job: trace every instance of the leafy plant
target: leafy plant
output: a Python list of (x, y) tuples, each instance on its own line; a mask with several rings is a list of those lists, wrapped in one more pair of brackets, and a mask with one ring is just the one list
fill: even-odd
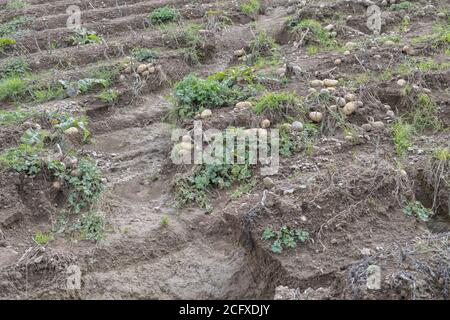
[(52, 237), (51, 233), (44, 233), (40, 231), (37, 231), (33, 238), (36, 244), (41, 245), (41, 246), (45, 245), (53, 239), (53, 235)]
[(31, 18), (28, 16), (20, 16), (2, 24), (0, 24), (0, 38), (13, 38), (19, 34), (22, 32), (18, 30), (22, 25), (27, 23), (31, 21)]
[(11, 0), (7, 2), (6, 8), (15, 10), (24, 8), (29, 5), (28, 4), (28, 3), (22, 0)]
[(164, 6), (154, 10), (148, 17), (149, 21), (154, 25), (167, 23), (170, 22), (177, 20), (178, 16), (178, 14), (176, 10), (168, 6)]
[(259, 115), (265, 112), (266, 110), (278, 112), (282, 112), (286, 113), (290, 109), (294, 107), (298, 102), (298, 98), (296, 94), (292, 92), (293, 93), (281, 92), (269, 92), (259, 99), (253, 108), (254, 112)]
[(296, 248), (298, 242), (305, 243), (309, 238), (309, 233), (302, 229), (292, 229), (286, 226), (282, 226), (278, 232), (273, 231), (269, 226), (263, 232), (262, 236), (262, 240), (266, 240), (264, 241), (275, 239), (271, 246), (272, 252), (279, 254), (283, 252), (283, 248), (287, 248), (292, 249)]
[(417, 99), (416, 105), (413, 112), (411, 116), (414, 129), (418, 132), (422, 132), (426, 129), (431, 129), (438, 132), (442, 127), (442, 123), (438, 116), (437, 111), (437, 106), (430, 96), (422, 92)]
[(328, 31), (323, 27), (319, 21), (312, 19), (305, 19), (299, 20), (295, 18), (288, 19), (287, 25), (291, 33), (296, 34), (302, 37), (305, 42), (309, 54), (312, 55), (316, 53), (320, 50), (339, 50), (343, 48), (335, 38), (334, 34)]
[(16, 44), (16, 40), (9, 38), (0, 38), (0, 53), (7, 49), (8, 48)]
[(260, 1), (258, 0), (244, 0), (240, 5), (240, 11), (245, 14), (250, 15), (258, 13), (261, 7)]
[(94, 31), (89, 30), (83, 27), (79, 28), (75, 28), (72, 35), (69, 39), (69, 43), (72, 45), (80, 45), (97, 43), (101, 42), (102, 38)]
[(18, 76), (13, 76), (5, 78), (0, 80), (0, 101), (15, 100), (24, 95), (27, 91), (27, 83), (23, 79)]
[(18, 147), (6, 150), (3, 154), (0, 155), (0, 161), (6, 168), (10, 168), (15, 171), (19, 173), (24, 173), (30, 176), (34, 175), (40, 172), (43, 165), (43, 161), (41, 157), (41, 150), (34, 146), (31, 146), (27, 144), (22, 144), (18, 146)]
[(119, 94), (117, 90), (115, 89), (109, 89), (103, 91), (99, 94), (96, 97), (101, 100), (101, 101), (110, 103), (115, 102), (118, 98)]
[(158, 56), (155, 51), (152, 50), (147, 48), (135, 48), (132, 50), (132, 54), (134, 58), (138, 61), (145, 62), (152, 62), (158, 58)]
[(104, 238), (104, 221), (103, 217), (93, 212), (88, 212), (83, 214), (74, 225), (73, 229), (79, 232), (80, 238), (84, 240), (90, 240), (98, 242)]
[(14, 76), (22, 76), (31, 70), (30, 69), (28, 64), (24, 59), (20, 58), (15, 58), (13, 59), (9, 59), (0, 65), (0, 79), (3, 78), (8, 78)]
[(161, 218), (160, 223), (161, 227), (167, 227), (169, 224), (169, 217), (167, 215), (163, 215)]
[(248, 65), (252, 65), (257, 62), (259, 58), (266, 57), (271, 57), (278, 54), (278, 47), (274, 39), (266, 32), (262, 31), (257, 33), (253, 40), (249, 43), (249, 53), (246, 60)]
[(400, 156), (404, 155), (405, 151), (411, 146), (411, 144), (410, 140), (412, 135), (413, 129), (413, 127), (409, 124), (401, 120), (399, 120), (394, 123), (393, 128), (393, 138), (396, 149), (397, 154)]
[(212, 209), (207, 200), (206, 193), (209, 189), (216, 188), (229, 188), (233, 183), (245, 181), (251, 177), (251, 172), (247, 164), (211, 164), (209, 165), (202, 165), (190, 176), (178, 179), (175, 184), (175, 191), (177, 202), (181, 205), (185, 205), (193, 202), (209, 211)]
[(75, 213), (79, 213), (83, 209), (89, 208), (94, 201), (98, 199), (103, 189), (102, 176), (94, 161), (87, 159), (80, 160), (76, 169), (68, 174), (66, 172), (56, 171), (55, 175), (65, 179), (65, 181), (69, 184), (70, 188), (68, 199), (69, 204)]
[(429, 217), (433, 215), (433, 211), (431, 209), (425, 208), (421, 202), (417, 201), (413, 202), (408, 202), (403, 209), (404, 214), (408, 216), (414, 216), (420, 220), (425, 222), (429, 220)]
[(396, 3), (395, 3), (390, 6), (390, 10), (395, 11), (406, 10), (410, 9), (414, 7), (413, 3), (412, 3), (409, 1), (402, 1), (404, 2)]

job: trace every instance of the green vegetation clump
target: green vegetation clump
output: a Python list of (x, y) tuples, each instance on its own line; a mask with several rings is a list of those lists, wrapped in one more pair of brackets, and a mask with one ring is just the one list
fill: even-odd
[(396, 151), (399, 156), (403, 156), (408, 148), (411, 147), (411, 139), (413, 131), (413, 127), (409, 124), (403, 121), (403, 120), (399, 120), (394, 123), (393, 128), (393, 137), (394, 143), (396, 147)]
[(94, 31), (89, 30), (83, 27), (79, 28), (77, 28), (73, 30), (73, 34), (70, 36), (68, 40), (71, 45), (79, 45), (92, 44), (101, 42), (102, 38)]
[(253, 40), (249, 43), (249, 53), (246, 60), (248, 65), (252, 65), (256, 63), (259, 59), (267, 57), (275, 57), (279, 54), (277, 45), (274, 39), (266, 32), (260, 31), (262, 32), (257, 33)]
[(159, 8), (152, 11), (148, 18), (151, 24), (154, 25), (163, 24), (175, 21), (178, 17), (178, 12), (174, 9), (168, 6), (164, 6)]
[(137, 61), (144, 62), (152, 62), (158, 58), (158, 56), (156, 52), (150, 49), (146, 48), (136, 48), (132, 50), (132, 55)]
[(250, 68), (235, 68), (214, 74), (206, 79), (202, 79), (192, 74), (187, 76), (175, 85), (172, 95), (172, 100), (175, 107), (171, 113), (172, 118), (178, 119), (192, 116), (207, 108), (217, 108), (230, 106), (241, 100), (250, 97), (258, 90), (258, 86), (254, 82), (256, 77)]
[(5, 61), (5, 62), (0, 65), (0, 79), (16, 76), (23, 76), (27, 74), (30, 70), (28, 63), (23, 59), (21, 58), (14, 58), (6, 60)]
[(274, 232), (272, 228), (268, 227), (264, 230), (262, 236), (262, 240), (274, 240), (271, 246), (271, 251), (278, 254), (282, 253), (283, 249), (286, 248), (293, 249), (297, 247), (297, 242), (305, 243), (309, 238), (309, 233), (302, 229), (292, 229), (286, 226), (282, 226), (278, 232)]
[(421, 202), (417, 201), (413, 202), (408, 202), (403, 209), (403, 213), (408, 216), (414, 216), (420, 220), (425, 222), (429, 220), (429, 218), (433, 215), (433, 211), (432, 210), (425, 207), (424, 206)]
[(10, 47), (16, 44), (16, 40), (9, 38), (0, 38), (0, 53), (1, 53)]
[(24, 8), (28, 6), (28, 3), (22, 0), (11, 0), (7, 2), (6, 8), (12, 10), (16, 10)]
[(295, 93), (281, 92), (269, 92), (259, 99), (254, 106), (253, 109), (254, 112), (259, 115), (265, 113), (266, 111), (281, 112), (286, 114), (288, 110), (294, 108), (299, 102), (299, 98)]
[(93, 212), (89, 211), (81, 216), (73, 226), (72, 228), (74, 231), (78, 231), (80, 239), (85, 240), (90, 240), (98, 242), (104, 239), (104, 235), (105, 223), (103, 217)]
[(5, 101), (16, 100), (21, 97), (25, 95), (28, 89), (27, 83), (20, 77), (15, 75), (10, 77), (1, 79), (0, 82), (0, 101)]
[(258, 0), (246, 0), (242, 1), (239, 7), (241, 12), (248, 15), (252, 15), (258, 13), (261, 7), (260, 1)]
[(187, 177), (178, 179), (175, 184), (175, 191), (176, 199), (179, 205), (186, 205), (191, 203), (195, 203), (211, 212), (212, 208), (207, 199), (207, 192), (214, 188), (229, 188), (234, 182), (244, 182), (251, 178), (251, 172), (248, 164), (210, 164), (200, 166), (193, 174)]
[(307, 50), (310, 55), (313, 55), (318, 52), (322, 50), (332, 51), (333, 50), (340, 50), (344, 47), (335, 39), (335, 34), (326, 30), (321, 24), (320, 22), (313, 19), (306, 19), (298, 20), (294, 18), (290, 18), (287, 23), (287, 25), (291, 33), (296, 34), (302, 37), (302, 39), (305, 34), (304, 41), (307, 46)]
[(409, 1), (404, 1), (402, 2), (393, 4), (390, 6), (390, 10), (394, 11), (407, 10), (408, 10), (414, 7), (414, 4)]
[(109, 89), (103, 91), (99, 94), (96, 97), (102, 101), (104, 102), (111, 103), (117, 101), (117, 100), (119, 96), (119, 92), (115, 89)]
[(41, 245), (41, 246), (45, 245), (53, 239), (53, 235), (52, 237), (51, 233), (44, 233), (41, 231), (37, 231), (33, 238), (36, 244)]
[(30, 22), (31, 18), (28, 16), (21, 16), (13, 19), (0, 25), (0, 38), (14, 38), (18, 36), (22, 33), (24, 32), (24, 30), (20, 30), (20, 27), (25, 24)]

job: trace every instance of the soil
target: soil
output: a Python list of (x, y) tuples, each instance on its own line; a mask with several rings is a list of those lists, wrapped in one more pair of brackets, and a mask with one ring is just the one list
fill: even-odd
[[(366, 24), (367, 1), (309, 1), (265, 0), (261, 11), (250, 16), (240, 12), (238, 2), (203, 0), (194, 4), (183, 0), (71, 1), (27, 0), (28, 5), (21, 9), (7, 9), (5, 1), (0, 2), (0, 24), (23, 15), (34, 17), (13, 49), (0, 53), (0, 63), (13, 57), (25, 58), (33, 73), (46, 75), (48, 81), (62, 78), (72, 80), (88, 77), (91, 70), (101, 65), (124, 66), (133, 47), (158, 48), (157, 72), (136, 85), (134, 74), (122, 73), (122, 80), (114, 79), (112, 86), (119, 91), (119, 100), (112, 105), (94, 98), (98, 92), (39, 104), (25, 103), (22, 107), (86, 114), (94, 141), (88, 145), (76, 143), (77, 155), (93, 157), (105, 177), (106, 188), (94, 209), (105, 219), (106, 236), (99, 242), (80, 240), (68, 234), (57, 235), (46, 245), (37, 245), (32, 238), (38, 230), (51, 230), (66, 199), (44, 176), (25, 177), (4, 169), (0, 176), (0, 299), (447, 299), (450, 288), (450, 185), (441, 177), (449, 177), (449, 165), (439, 172), (432, 154), (438, 148), (450, 148), (449, 48), (437, 48), (431, 43), (413, 43), (412, 38), (430, 33), (436, 21), (448, 22), (449, 4), (445, 1), (412, 1), (424, 14), (411, 16), (407, 31), (397, 31), (404, 14), (382, 6), (383, 16), (382, 34), (400, 35), (401, 41), (391, 46), (378, 43)], [(283, 157), (271, 188), (266, 187), (257, 167), (253, 171), (256, 186), (239, 197), (231, 197), (229, 190), (212, 190), (208, 196), (214, 209), (211, 213), (197, 206), (176, 207), (173, 186), (175, 179), (192, 169), (170, 163), (172, 125), (165, 118), (172, 105), (169, 95), (176, 81), (191, 73), (206, 76), (239, 64), (233, 52), (248, 46), (257, 31), (266, 31), (276, 39), (283, 61), (299, 67), (302, 71), (285, 82), (273, 75), (266, 79), (272, 91), (288, 91), (307, 96), (310, 80), (330, 78), (346, 81), (357, 74), (392, 70), (393, 76), (336, 89), (352, 91), (365, 104), (347, 119), (359, 138), (354, 140), (328, 116), (312, 150), (302, 147), (290, 157)], [(182, 21), (173, 30), (183, 30), (185, 23), (205, 22), (209, 10), (224, 10), (231, 19), (231, 24), (220, 30), (206, 30), (205, 58), (197, 66), (186, 62), (180, 50), (188, 45), (169, 37), (167, 30), (147, 25), (148, 13), (164, 4), (179, 9)], [(437, 104), (443, 130), (428, 130), (415, 137), (405, 156), (399, 158), (392, 138), (393, 119), (386, 117), (385, 104), (399, 117), (413, 110), (416, 96), (405, 94), (396, 81), (404, 77), (415, 91), (426, 89)], [(335, 51), (323, 51), (311, 56), (289, 31), (285, 20), (297, 11), (301, 18), (316, 19), (324, 25), (338, 21), (337, 41), (363, 43), (348, 55)], [(273, 124), (282, 121), (276, 115), (260, 116), (228, 107), (213, 110), (213, 117), (204, 120), (203, 128), (256, 127), (267, 116)], [(83, 26), (102, 35), (103, 41), (97, 44), (70, 46), (66, 40), (72, 32), (65, 27), (67, 6), (74, 4), (81, 7)], [(308, 230), (309, 240), (279, 254), (272, 251), (270, 241), (262, 240), (263, 231), (268, 227), (278, 230), (283, 226)], [(412, 72), (406, 78), (394, 70), (406, 60), (401, 48), (406, 44), (412, 46), (416, 57), (448, 63), (445, 69)], [(0, 126), (0, 153), (17, 145), (23, 132), (37, 124), (45, 128), (49, 123), (30, 120), (21, 124)], [(414, 199), (434, 211), (427, 223), (403, 213), (406, 199)], [(75, 265), (81, 270), (81, 289), (67, 290), (68, 268)], [(381, 267), (381, 287), (375, 291), (366, 286), (372, 266)], [(385, 122), (384, 130), (365, 132), (361, 126), (371, 120)], [(2, 101), (1, 110), (14, 110), (16, 105)], [(194, 119), (188, 118), (181, 124), (191, 130)], [(323, 106), (313, 106), (310, 111), (324, 111)], [(446, 8), (446, 17), (437, 17)], [(168, 226), (160, 223), (168, 216)], [(343, 63), (334, 65), (338, 57)]]

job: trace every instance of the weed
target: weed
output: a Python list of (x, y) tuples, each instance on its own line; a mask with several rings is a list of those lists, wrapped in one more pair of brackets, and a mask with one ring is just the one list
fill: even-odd
[(27, 23), (31, 21), (31, 18), (27, 16), (20, 16), (2, 24), (0, 24), (0, 38), (13, 38), (19, 35), (24, 32), (19, 30), (20, 26)]
[(425, 222), (429, 220), (429, 217), (433, 215), (433, 211), (431, 209), (425, 208), (421, 202), (417, 201), (413, 202), (408, 202), (403, 209), (403, 213), (407, 215), (408, 216), (414, 216), (420, 220)]
[(148, 17), (149, 20), (152, 25), (164, 24), (170, 22), (177, 20), (178, 16), (179, 16), (178, 12), (174, 9), (168, 6), (164, 6), (154, 10), (151, 13)]
[(439, 131), (442, 127), (442, 123), (437, 114), (437, 106), (430, 96), (424, 93), (420, 93), (417, 99), (416, 105), (413, 112), (411, 116), (413, 125), (415, 130), (420, 133), (429, 128), (435, 131)]
[(240, 5), (239, 7), (241, 12), (248, 15), (252, 15), (258, 13), (261, 7), (260, 1), (258, 0), (244, 0)]
[(89, 208), (95, 200), (99, 198), (100, 194), (103, 190), (102, 176), (100, 171), (94, 162), (88, 159), (81, 159), (76, 169), (69, 172), (58, 162), (52, 162), (49, 164), (49, 168), (55, 176), (64, 179), (70, 187), (68, 198), (68, 201), (71, 208), (75, 213), (79, 213), (83, 209)]
[(87, 212), (81, 216), (75, 224), (74, 223), (73, 229), (79, 232), (80, 239), (85, 240), (90, 240), (98, 242), (104, 238), (104, 221), (103, 217), (93, 212)]
[(258, 61), (262, 57), (271, 57), (278, 54), (278, 47), (274, 39), (266, 32), (261, 31), (255, 35), (254, 39), (250, 42), (249, 47), (249, 53), (247, 56), (247, 64), (252, 65)]
[(234, 191), (229, 193), (230, 198), (234, 199), (238, 199), (239, 198), (243, 195), (248, 193), (256, 186), (257, 180), (253, 179), (248, 182), (249, 183), (244, 183), (238, 186)]
[(103, 91), (99, 94), (96, 97), (102, 101), (105, 102), (110, 103), (114, 102), (118, 99), (119, 95), (119, 92), (115, 89), (109, 89)]
[(73, 30), (73, 33), (68, 40), (71, 45), (81, 45), (97, 43), (101, 42), (102, 38), (94, 31), (89, 30), (85, 28), (81, 27), (82, 28), (77, 28)]
[(14, 59), (10, 59), (6, 60), (3, 64), (0, 65), (0, 79), (2, 78), (6, 78), (14, 76), (19, 76), (24, 75), (28, 72), (31, 71), (27, 62), (21, 58), (16, 58)]
[(298, 242), (305, 243), (309, 238), (309, 233), (302, 229), (292, 229), (286, 226), (282, 226), (278, 232), (273, 231), (269, 226), (263, 232), (262, 236), (262, 240), (270, 240), (274, 239), (271, 248), (272, 252), (280, 254), (283, 250), (283, 248), (287, 248), (292, 249), (296, 248)]
[(16, 44), (16, 40), (9, 38), (0, 38), (0, 53), (4, 51), (12, 46)]
[(212, 164), (208, 165), (202, 165), (190, 176), (178, 179), (175, 184), (175, 189), (176, 199), (179, 205), (185, 205), (191, 203), (195, 203), (201, 207), (202, 207), (211, 212), (212, 208), (207, 201), (206, 194), (210, 188), (229, 188), (234, 183), (248, 180), (251, 176), (251, 172), (247, 164)]
[(173, 118), (178, 119), (192, 116), (206, 108), (216, 108), (229, 106), (234, 104), (241, 99), (245, 99), (255, 94), (258, 89), (257, 86), (253, 86), (253, 80), (255, 77), (250, 68), (236, 68), (214, 74), (206, 79), (201, 79), (194, 75), (189, 75), (175, 85), (171, 98), (175, 106), (169, 115)]
[(164, 228), (168, 226), (169, 226), (169, 217), (167, 215), (163, 215), (161, 218), (160, 222), (160, 226)]
[(259, 115), (263, 113), (267, 110), (272, 111), (285, 113), (286, 114), (289, 109), (291, 109), (297, 105), (299, 101), (297, 96), (294, 92), (290, 93), (284, 92), (269, 92), (257, 101), (257, 102), (253, 108), (254, 112)]
[(33, 90), (32, 93), (36, 102), (40, 103), (52, 100), (61, 98), (65, 96), (65, 89), (60, 85), (54, 85), (50, 84), (43, 88)]
[(411, 146), (411, 141), (410, 141), (413, 131), (413, 127), (409, 124), (401, 120), (399, 120), (394, 123), (393, 128), (393, 137), (394, 143), (396, 147), (396, 151), (399, 156), (403, 156), (404, 155), (406, 150)]
[(24, 8), (28, 6), (28, 3), (22, 0), (11, 0), (7, 2), (6, 8), (8, 9), (15, 10)]
[(53, 240), (53, 235), (52, 237), (51, 233), (44, 233), (40, 231), (37, 231), (33, 237), (34, 242), (37, 244), (42, 246), (47, 244), (48, 243), (52, 240)]
[(152, 50), (147, 48), (136, 48), (132, 50), (132, 55), (137, 61), (144, 62), (152, 62), (158, 58), (158, 56), (155, 51)]
[(390, 10), (394, 11), (407, 10), (408, 10), (414, 7), (413, 3), (412, 3), (408, 1), (404, 1), (397, 4), (393, 4), (390, 6)]
[(27, 84), (21, 77), (17, 76), (11, 76), (11, 77), (0, 79), (0, 101), (15, 100), (24, 95), (27, 91)]
[(340, 50), (343, 48), (335, 38), (332, 33), (327, 31), (322, 26), (320, 22), (312, 19), (308, 19), (298, 20), (292, 17), (287, 23), (288, 27), (293, 34), (296, 34), (299, 39), (303, 39), (307, 47), (308, 54), (312, 55), (316, 54), (320, 50)]
[(33, 146), (22, 144), (17, 147), (7, 150), (0, 156), (0, 163), (9, 170), (9, 168), (19, 173), (24, 173), (30, 176), (34, 175), (40, 172), (42, 168), (43, 164), (43, 160), (41, 158), (41, 150)]

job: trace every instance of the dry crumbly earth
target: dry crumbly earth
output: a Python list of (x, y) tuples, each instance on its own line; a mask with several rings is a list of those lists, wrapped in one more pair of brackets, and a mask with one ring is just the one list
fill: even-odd
[[(444, 0), (394, 1), (363, 1), (351, 0), (317, 1), (268, 0), (255, 1), (113, 0), (96, 1), (0, 0), (0, 299), (449, 299), (450, 283), (450, 91), (450, 3)], [(198, 186), (206, 167), (171, 164), (172, 128), (193, 129), (193, 120), (202, 118), (204, 128), (258, 128), (266, 119), (283, 133), (279, 173), (269, 177), (261, 176), (259, 165), (244, 166), (247, 177), (232, 180), (229, 173), (218, 178), (231, 180), (222, 187), (216, 182)], [(80, 6), (82, 26), (91, 33), (69, 41), (76, 33), (66, 27), (69, 5)], [(374, 4), (381, 8), (381, 34), (376, 35), (367, 26), (367, 8)], [(215, 85), (226, 76), (238, 98), (217, 102)], [(152, 23), (148, 15), (166, 5), (177, 15), (172, 22)], [(66, 286), (71, 265), (81, 269), (81, 287), (70, 291)], [(215, 83), (202, 92), (191, 89), (204, 83), (199, 78)], [(378, 269), (380, 278), (375, 288), (368, 284)], [(237, 101), (250, 101), (243, 107), (234, 107)], [(190, 73), (197, 75), (193, 82), (188, 82)], [(181, 84), (188, 83), (184, 91), (177, 90)]]

